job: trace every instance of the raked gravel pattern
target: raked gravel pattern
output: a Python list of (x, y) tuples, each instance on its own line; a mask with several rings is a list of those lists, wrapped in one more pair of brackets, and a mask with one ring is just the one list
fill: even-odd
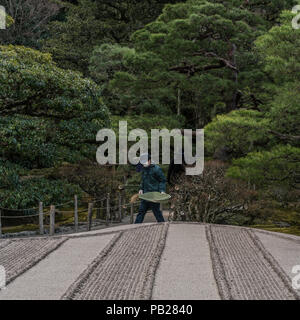
[[(40, 279), (37, 290), (44, 290), (43, 286), (49, 290), (55, 285), (55, 281), (65, 282), (52, 295), (55, 299), (78, 300), (120, 300), (155, 299), (156, 295), (154, 284), (160, 287), (160, 298), (167, 299), (172, 296), (193, 299), (219, 297), (226, 300), (299, 300), (300, 293), (293, 290), (288, 272), (292, 265), (297, 264), (299, 237), (294, 237), (252, 229), (231, 226), (178, 223), (168, 223), (158, 224), (151, 224), (123, 226), (90, 232), (63, 236), (0, 240), (0, 264), (6, 268), (7, 292), (11, 289), (9, 297), (27, 298), (27, 290), (22, 293), (18, 289), (18, 283), (30, 283), (31, 279)], [(75, 250), (68, 250), (67, 254), (71, 255), (69, 260), (64, 253), (64, 242), (74, 240), (80, 248), (93, 246), (79, 269), (73, 268), (72, 277), (66, 277), (61, 280), (57, 279), (54, 272), (43, 267), (43, 263), (54, 263), (57, 258), (57, 270), (67, 270), (71, 261), (76, 261), (74, 254), (81, 254)], [(188, 270), (185, 280), (187, 284), (178, 285), (175, 274), (184, 282), (181, 275)], [(206, 271), (211, 273), (210, 268), (212, 267), (211, 283), (200, 279), (206, 276)], [(181, 253), (177, 251), (193, 247), (195, 251), (200, 246), (199, 253), (190, 251)], [(214, 296), (205, 295), (206, 291), (215, 290)], [(192, 293), (188, 281), (193, 281), (194, 290)], [(192, 268), (200, 268), (200, 273), (192, 272)], [(101, 241), (101, 237), (109, 237), (106, 242)], [(167, 274), (173, 269), (173, 275)], [(199, 282), (195, 285), (195, 278)], [(43, 297), (48, 298), (45, 292)], [(33, 285), (30, 290), (35, 290)], [(186, 294), (183, 290), (189, 290)], [(18, 276), (19, 278), (11, 284)], [(206, 252), (203, 246), (207, 247)], [(265, 239), (268, 234), (269, 239)]]
[(5, 247), (9, 245), (8, 244), (12, 241), (8, 240), (0, 240), (0, 249)]
[(121, 300), (147, 300), (151, 299), (155, 274), (164, 248), (169, 225), (168, 223), (163, 223), (121, 232), (115, 236), (107, 246), (84, 272), (79, 277), (63, 296), (62, 300), (108, 300), (112, 299)]
[(221, 298), (227, 300), (292, 300), (299, 299), (298, 295), (292, 288), (287, 276), (276, 261), (264, 247), (256, 235), (252, 231), (242, 228), (226, 227), (214, 225), (207, 225), (206, 228), (208, 241), (210, 246), (215, 278)]
[(17, 277), (22, 274), (43, 259), (49, 254), (56, 249), (63, 243), (68, 239), (61, 238), (45, 238), (41, 239), (31, 239), (8, 241), (10, 240), (4, 240), (0, 241), (0, 264), (5, 268), (6, 272), (6, 283), (8, 284), (12, 281)]

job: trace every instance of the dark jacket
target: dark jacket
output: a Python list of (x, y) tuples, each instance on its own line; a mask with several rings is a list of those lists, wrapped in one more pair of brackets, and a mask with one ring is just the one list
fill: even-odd
[(152, 164), (149, 167), (143, 168), (142, 175), (142, 179), (140, 187), (140, 190), (143, 190), (144, 193), (157, 191), (158, 192), (166, 192), (166, 179), (162, 170), (158, 165)]

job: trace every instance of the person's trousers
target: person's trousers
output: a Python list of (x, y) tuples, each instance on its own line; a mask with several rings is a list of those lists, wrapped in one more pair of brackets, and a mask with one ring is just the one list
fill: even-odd
[(135, 224), (142, 223), (144, 220), (144, 218), (148, 210), (151, 209), (153, 212), (158, 223), (159, 222), (165, 222), (163, 215), (160, 209), (160, 205), (159, 203), (155, 203), (144, 200), (142, 200), (140, 205), (138, 214), (135, 221)]

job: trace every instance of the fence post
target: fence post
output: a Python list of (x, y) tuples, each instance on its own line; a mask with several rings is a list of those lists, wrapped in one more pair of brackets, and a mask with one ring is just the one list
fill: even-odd
[(0, 208), (0, 238), (2, 238), (2, 226), (1, 213), (2, 213)]
[(55, 207), (56, 206), (52, 205), (50, 207), (50, 229), (49, 233), (51, 237), (52, 236), (55, 234)]
[(74, 197), (74, 220), (75, 232), (79, 231), (78, 230), (78, 198), (76, 194)]
[(126, 215), (127, 213), (126, 199), (126, 195), (125, 190), (126, 189), (122, 190), (122, 203), (124, 207), (122, 213), (121, 221)]
[(100, 220), (102, 216), (102, 219), (104, 219), (104, 214), (105, 210), (104, 212), (105, 206), (104, 208), (105, 204), (105, 200), (103, 200), (101, 201), (100, 214)]
[(121, 223), (122, 219), (122, 195), (120, 190), (119, 195), (119, 215), (118, 219)]
[(133, 224), (134, 214), (134, 203), (131, 203), (130, 206), (130, 224)]
[(110, 195), (108, 192), (106, 202), (106, 224), (108, 227), (109, 223), (110, 209)]
[(96, 213), (96, 219), (101, 219), (101, 213), (102, 201), (97, 203), (101, 204), (100, 205), (100, 208), (98, 204), (98, 207)]
[(94, 203), (89, 203), (88, 206), (88, 216), (87, 227), (87, 231), (90, 231), (91, 230), (92, 220), (93, 204)]
[(40, 235), (44, 235), (44, 217), (43, 206), (43, 202), (39, 202), (39, 231)]
[(116, 205), (115, 198), (113, 204), (112, 202), (113, 206), (111, 207), (110, 205), (110, 215), (109, 217), (110, 223), (111, 225), (114, 218), (115, 220), (116, 212)]

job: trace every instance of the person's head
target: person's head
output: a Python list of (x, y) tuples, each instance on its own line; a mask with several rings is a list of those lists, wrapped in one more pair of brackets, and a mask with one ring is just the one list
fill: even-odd
[(151, 163), (151, 155), (148, 153), (145, 153), (141, 154), (140, 158), (140, 162), (143, 166), (144, 167), (149, 167)]

